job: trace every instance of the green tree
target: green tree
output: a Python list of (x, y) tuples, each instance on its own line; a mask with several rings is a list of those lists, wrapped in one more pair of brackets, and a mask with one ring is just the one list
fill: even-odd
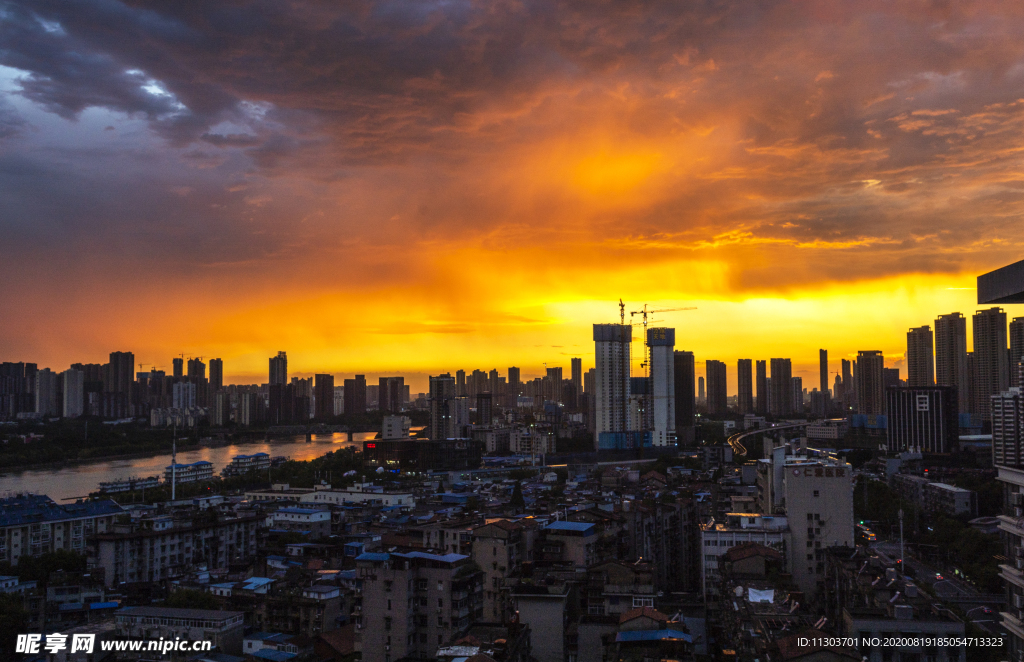
[(162, 606), (166, 607), (215, 610), (219, 608), (219, 603), (211, 593), (199, 590), (185, 589), (181, 589), (173, 592), (164, 602)]
[(17, 635), (26, 633), (28, 613), (23, 609), (21, 596), (16, 594), (0, 594), (0, 660), (14, 660), (16, 657), (14, 653)]

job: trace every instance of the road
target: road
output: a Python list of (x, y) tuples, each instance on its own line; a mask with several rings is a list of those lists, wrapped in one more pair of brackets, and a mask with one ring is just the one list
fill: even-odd
[[(995, 636), (1007, 636), (1000, 626), (998, 613), (1004, 606), (999, 596), (993, 596), (991, 601), (971, 607), (970, 600), (985, 601), (988, 596), (979, 592), (973, 585), (960, 579), (943, 575), (941, 580), (936, 578), (939, 574), (935, 569), (907, 555), (904, 559), (904, 565), (915, 573), (914, 582), (918, 584), (928, 584), (939, 599), (955, 603), (966, 612), (968, 618), (978, 626)], [(888, 541), (879, 541), (870, 546), (886, 563), (893, 563), (900, 557), (900, 546), (898, 542)]]

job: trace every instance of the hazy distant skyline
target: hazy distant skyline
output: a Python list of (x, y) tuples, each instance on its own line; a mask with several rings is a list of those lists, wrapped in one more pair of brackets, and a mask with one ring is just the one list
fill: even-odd
[(271, 354), (286, 349), (295, 372), (427, 374), (443, 370), (520, 366), (527, 375), (578, 356), (593, 365), (590, 324), (617, 320), (617, 300), (699, 310), (662, 316), (682, 348), (728, 363), (733, 393), (736, 358), (791, 357), (806, 386), (817, 385), (817, 348), (826, 347), (834, 364), (866, 348), (883, 350), (887, 365), (902, 365), (906, 331), (952, 311), (973, 315), (975, 275), (1023, 258), (1024, 7), (1012, 2), (519, 2), (185, 3), (25, 0), (0, 3), (0, 306), (2, 360), (31, 361), (58, 369), (123, 349), (166, 370), (177, 353), (222, 357), (226, 382), (258, 381)]

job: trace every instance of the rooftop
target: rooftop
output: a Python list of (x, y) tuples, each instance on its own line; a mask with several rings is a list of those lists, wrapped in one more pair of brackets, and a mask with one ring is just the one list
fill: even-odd
[(118, 504), (110, 500), (88, 501), (79, 503), (62, 505), (43, 495), (21, 495), (0, 499), (0, 526), (14, 526), (27, 524), (120, 514), (124, 511)]

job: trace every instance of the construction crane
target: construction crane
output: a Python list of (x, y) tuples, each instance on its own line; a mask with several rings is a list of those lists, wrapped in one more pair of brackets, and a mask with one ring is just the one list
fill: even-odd
[(641, 310), (630, 312), (631, 322), (634, 315), (642, 315), (642, 322), (638, 323), (643, 327), (644, 359), (640, 366), (644, 369), (644, 379), (647, 386), (646, 393), (641, 395), (643, 424), (642, 428), (643, 432), (652, 427), (652, 422), (650, 418), (653, 414), (651, 399), (653, 395), (653, 386), (649, 372), (652, 356), (647, 331), (648, 321), (657, 321), (649, 318), (655, 314), (681, 311), (696, 310), (696, 307), (685, 307), (665, 309), (649, 309), (648, 304), (644, 304)]

